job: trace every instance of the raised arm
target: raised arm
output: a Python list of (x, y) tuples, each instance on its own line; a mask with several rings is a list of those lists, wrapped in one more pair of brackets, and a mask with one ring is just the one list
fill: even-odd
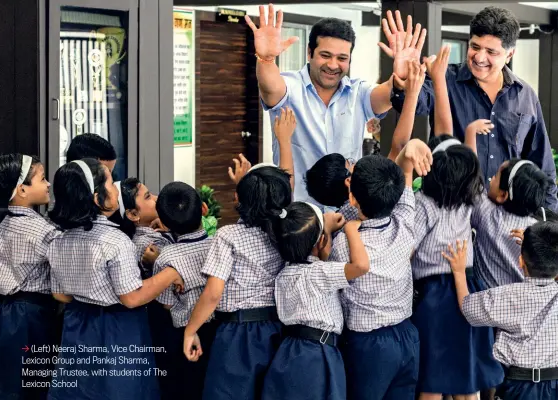
[(453, 135), (453, 123), (447, 86), (446, 79), (450, 50), (450, 46), (443, 46), (440, 50), (437, 56), (425, 58), (424, 60), (428, 72), (432, 80), (433, 84), (435, 101), (434, 118), (434, 133), (436, 137), (442, 134), (448, 134)]
[(392, 140), (391, 149), (388, 158), (395, 161), (400, 152), (409, 141), (411, 137), (415, 118), (415, 113), (419, 95), (425, 78), (425, 72), (426, 68), (424, 65), (420, 65), (415, 61), (408, 61), (409, 65), (409, 73), (406, 81), (402, 81), (394, 74), (394, 80), (399, 82), (405, 86), (405, 91), (407, 95), (407, 99), (403, 106), (402, 112), (394, 132)]
[(280, 156), (279, 167), (288, 172), (291, 176), (290, 180), (291, 182), (291, 187), (294, 188), (294, 164), (293, 160), (291, 139), (296, 127), (296, 118), (293, 110), (287, 107), (286, 109), (281, 108), (281, 114), (276, 117), (274, 124), (274, 133), (279, 144), (280, 152)]
[(433, 160), (431, 151), (425, 143), (419, 139), (411, 139), (399, 154), (395, 162), (403, 171), (405, 178), (405, 187), (412, 187), (413, 179), (413, 170), (420, 176), (425, 176), (430, 171)]
[(267, 106), (272, 107), (276, 105), (285, 96), (287, 88), (284, 79), (281, 77), (279, 69), (274, 60), (289, 47), (299, 39), (296, 37), (291, 37), (283, 41), (281, 39), (281, 28), (283, 20), (283, 11), (277, 12), (277, 19), (275, 22), (275, 10), (271, 3), (268, 9), (268, 16), (266, 21), (264, 5), (259, 7), (260, 19), (259, 29), (258, 29), (249, 16), (245, 17), (247, 23), (254, 33), (254, 39), (257, 62), (256, 74), (262, 99)]
[(482, 134), (486, 135), (491, 132), (494, 127), (493, 123), (490, 120), (480, 119), (474, 121), (467, 126), (465, 133), (465, 145), (471, 149), (477, 155), (477, 142), (476, 138), (477, 134)]

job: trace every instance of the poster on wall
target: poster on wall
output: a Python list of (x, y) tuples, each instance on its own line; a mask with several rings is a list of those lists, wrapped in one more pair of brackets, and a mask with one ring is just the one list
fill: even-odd
[(195, 77), (194, 68), (193, 45), (194, 46), (192, 25), (193, 17), (193, 13), (189, 11), (184, 11), (175, 9), (173, 13), (174, 23), (174, 132), (174, 147), (185, 147), (192, 146), (193, 122), (193, 110), (192, 103), (194, 94), (193, 90)]

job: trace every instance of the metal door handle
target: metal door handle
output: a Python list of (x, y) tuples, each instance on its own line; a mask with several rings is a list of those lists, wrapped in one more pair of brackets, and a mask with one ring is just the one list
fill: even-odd
[(52, 100), (53, 106), (52, 119), (55, 120), (60, 120), (60, 103), (59, 99), (55, 98), (53, 99)]
[(242, 131), (241, 136), (244, 138), (250, 137), (251, 135), (251, 133), (249, 132)]

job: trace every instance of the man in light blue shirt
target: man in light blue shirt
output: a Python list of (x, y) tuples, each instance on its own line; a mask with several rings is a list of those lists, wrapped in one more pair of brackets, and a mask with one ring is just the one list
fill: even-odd
[[(371, 83), (358, 79), (352, 79), (347, 76), (350, 66), (351, 54), (355, 44), (355, 33), (349, 23), (338, 19), (330, 18), (321, 20), (313, 26), (309, 37), (308, 54), (308, 63), (300, 71), (280, 73), (275, 61), (277, 57), (299, 38), (294, 37), (281, 41), (282, 10), (278, 12), (276, 22), (274, 8), (270, 4), (266, 21), (264, 6), (260, 6), (260, 23), (258, 29), (248, 16), (247, 22), (254, 32), (257, 63), (257, 75), (261, 98), (265, 110), (269, 110), (272, 124), (282, 108), (289, 107), (294, 110), (297, 121), (297, 126), (292, 138), (292, 148), (295, 180), (294, 199), (298, 201), (313, 201), (307, 193), (304, 178), (306, 172), (319, 158), (332, 153), (340, 153), (346, 158), (359, 159), (362, 155), (362, 147), (365, 123), (371, 118), (376, 116), (381, 118), (391, 107), (390, 95), (392, 88), (392, 79), (375, 87)], [(279, 146), (274, 137), (273, 144), (273, 153), (275, 165), (279, 163)], [(421, 41), (416, 34), (415, 45), (422, 47)], [(423, 43), (426, 32), (422, 32), (421, 38)]]

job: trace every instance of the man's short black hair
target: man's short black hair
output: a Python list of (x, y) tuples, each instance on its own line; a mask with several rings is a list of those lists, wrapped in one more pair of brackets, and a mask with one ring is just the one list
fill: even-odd
[(369, 219), (386, 217), (390, 215), (402, 196), (405, 186), (405, 177), (400, 167), (392, 161), (382, 156), (376, 155), (370, 155), (363, 158), (357, 162), (354, 168), (351, 180), (351, 192), (359, 204), (362, 212)]
[(532, 278), (555, 278), (558, 274), (558, 224), (554, 222), (539, 222), (525, 229), (521, 252), (529, 274)]
[(351, 54), (354, 48), (356, 37), (355, 33), (351, 25), (347, 22), (343, 20), (335, 18), (325, 18), (318, 21), (312, 28), (309, 37), (309, 43), (308, 45), (311, 51), (310, 54), (313, 58), (314, 52), (318, 45), (318, 37), (331, 37), (341, 39), (351, 43)]
[(515, 47), (517, 41), (520, 33), (520, 26), (519, 22), (513, 13), (506, 9), (490, 6), (480, 11), (470, 22), (470, 37), (476, 36), (481, 37), (487, 35), (495, 36), (501, 40), (503, 48), (507, 50)]
[(116, 151), (110, 143), (99, 135), (90, 133), (85, 133), (75, 137), (71, 142), (66, 155), (67, 162), (71, 162), (76, 160), (80, 160), (84, 158), (91, 158), (103, 161), (112, 161), (117, 159)]
[(333, 207), (341, 207), (348, 199), (348, 189), (345, 185), (345, 181), (349, 176), (349, 172), (346, 167), (347, 160), (341, 154), (333, 153), (325, 156), (318, 160), (306, 173), (305, 180), (308, 193), (310, 196), (323, 205)]
[(186, 183), (180, 182), (171, 182), (163, 187), (158, 197), (156, 205), (156, 209), (161, 222), (175, 234), (182, 235), (200, 230), (202, 216), (202, 201), (197, 191)]

